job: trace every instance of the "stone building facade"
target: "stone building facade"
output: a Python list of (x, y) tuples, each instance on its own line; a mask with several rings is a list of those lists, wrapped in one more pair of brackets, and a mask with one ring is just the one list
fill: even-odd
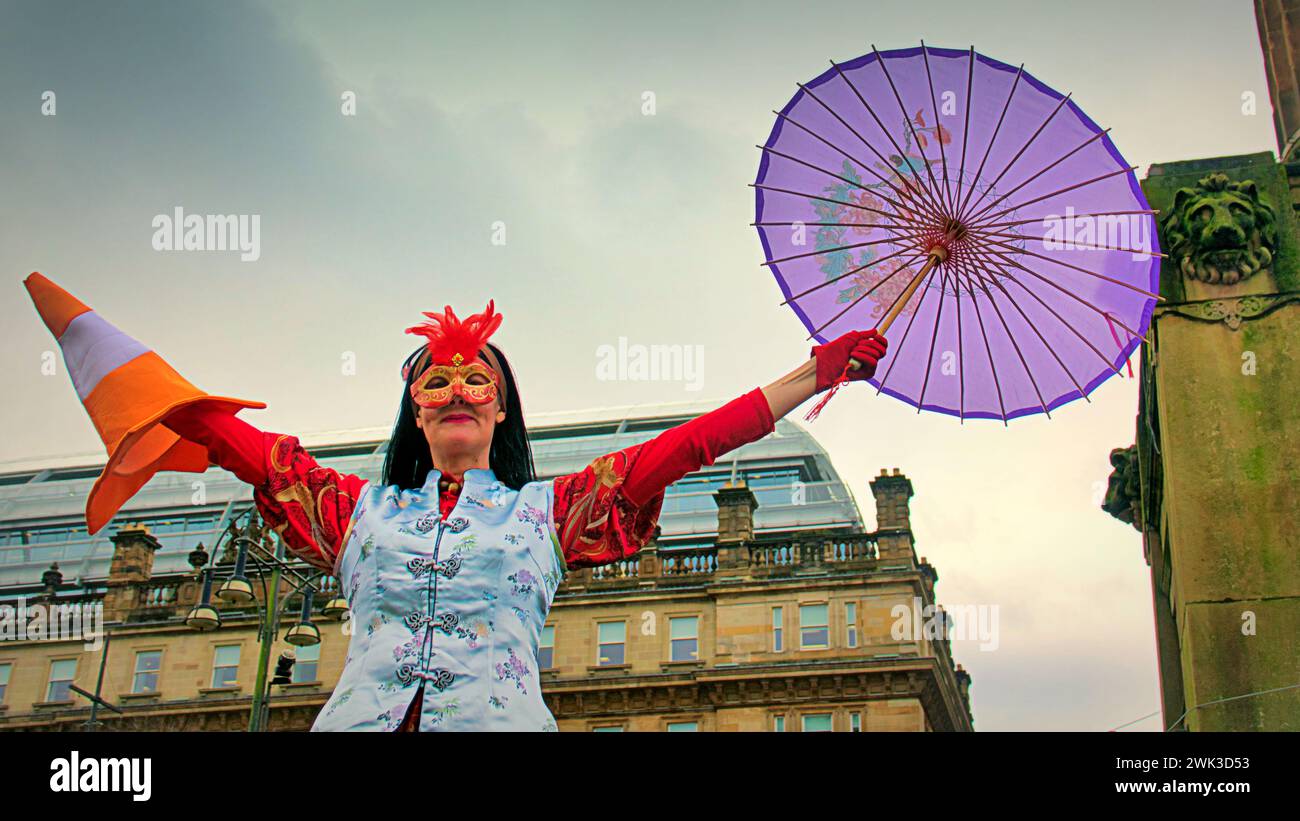
[[(812, 529), (755, 535), (756, 496), (742, 479), (716, 490), (717, 530), (710, 544), (682, 548), (655, 541), (625, 563), (571, 572), (557, 594), (539, 658), (545, 697), (563, 731), (940, 731), (973, 729), (968, 674), (952, 660), (939, 608), (935, 636), (911, 635), (914, 608), (934, 608), (937, 571), (914, 551), (909, 514), (912, 483), (896, 469), (871, 481), (878, 514), (876, 530)], [(89, 718), (89, 702), (68, 686), (99, 694), (108, 707), (96, 710), (102, 729), (187, 731), (247, 729), (258, 667), (258, 610), (264, 606), (264, 576), (249, 568), (257, 600), (243, 607), (221, 606), (221, 628), (200, 633), (184, 621), (203, 593), (197, 573), (152, 572), (159, 541), (145, 526), (125, 525), (116, 531), (108, 579), (91, 594), (52, 568), (39, 586), (4, 589), (3, 603), (48, 613), (101, 605), (110, 643), (89, 649), (82, 640), (0, 641), (0, 730), (82, 730)], [(321, 633), (319, 645), (301, 648), (289, 682), (270, 685), (267, 730), (306, 730), (324, 703), (344, 664), (350, 621), (321, 612), (335, 581), (321, 578), (325, 594), (315, 597), (312, 620)], [(296, 614), (300, 605), (286, 582), (278, 594), (286, 614)], [(287, 648), (282, 631), (270, 654), (272, 662)]]

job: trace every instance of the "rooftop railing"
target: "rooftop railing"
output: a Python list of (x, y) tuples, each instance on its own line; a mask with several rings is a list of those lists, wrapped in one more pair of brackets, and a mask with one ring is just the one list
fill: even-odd
[(693, 579), (704, 581), (717, 577), (749, 577), (758, 579), (813, 572), (834, 572), (841, 569), (869, 572), (876, 566), (878, 555), (875, 534), (862, 533), (851, 534), (808, 531), (779, 538), (762, 536), (735, 546), (706, 544), (677, 547), (652, 543), (635, 556), (601, 567), (572, 569), (561, 586), (559, 594), (625, 586), (648, 587), (661, 579), (674, 584)]

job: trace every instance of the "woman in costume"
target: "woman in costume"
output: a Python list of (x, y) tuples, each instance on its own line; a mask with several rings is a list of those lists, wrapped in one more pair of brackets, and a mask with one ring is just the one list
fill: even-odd
[[(503, 321), (490, 302), (485, 312), (460, 320), (449, 307), (406, 331), (426, 338), (403, 365), (404, 390), (379, 483), (320, 466), (293, 436), (259, 431), (232, 412), (261, 404), (207, 396), (170, 370), (144, 384), (167, 381), (181, 385), (182, 400), (171, 398), (145, 421), (121, 422), (122, 436), (95, 413), (116, 412), (141, 389), (145, 355), (132, 353), (122, 339), (146, 350), (36, 273), (27, 283), (47, 324), (63, 346), (74, 383), (111, 450), (102, 480), (124, 479), (125, 489), (103, 488), (113, 502), (104, 509), (88, 499), (88, 520), (96, 531), (156, 469), (206, 469), (178, 456), (188, 446), (253, 486), (255, 504), (294, 556), (339, 578), (349, 604), (354, 627), (342, 675), (312, 730), (557, 730), (541, 693), (536, 660), (539, 638), (557, 588), (567, 569), (604, 565), (631, 557), (652, 537), (667, 486), (732, 450), (772, 432), (776, 420), (818, 393), (872, 376), (887, 344), (876, 331), (852, 332), (812, 349), (811, 359), (776, 381), (637, 445), (600, 457), (577, 473), (537, 482), (515, 377), (502, 350), (488, 340)], [(109, 362), (95, 362), (96, 384), (88, 386), (83, 348), (110, 353)], [(132, 391), (104, 382), (135, 378)], [(106, 343), (101, 338), (104, 325), (117, 335)], [(136, 447), (135, 456), (123, 456), (124, 444)], [(149, 439), (170, 436), (149, 451)]]

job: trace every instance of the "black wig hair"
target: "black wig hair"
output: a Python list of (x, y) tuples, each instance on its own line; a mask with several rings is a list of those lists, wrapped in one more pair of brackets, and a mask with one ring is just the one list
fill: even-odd
[[(410, 367), (403, 390), (397, 418), (388, 445), (381, 479), (385, 485), (395, 485), (400, 489), (413, 489), (422, 487), (434, 465), (425, 436), (416, 423), (416, 407), (410, 395), (410, 385), (421, 375), (422, 355), (427, 349), (422, 345), (409, 355), (405, 364)], [(515, 490), (520, 490), (526, 484), (535, 480), (535, 470), (517, 384), (505, 355), (493, 343), (486, 343), (499, 362), (504, 373), (506, 401), (504, 409), (506, 417), (495, 429), (489, 452), (489, 465), (499, 481)]]

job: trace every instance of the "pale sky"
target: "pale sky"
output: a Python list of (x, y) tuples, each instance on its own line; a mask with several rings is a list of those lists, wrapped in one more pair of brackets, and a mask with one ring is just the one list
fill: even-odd
[[(718, 405), (783, 374), (807, 358), (806, 333), (766, 269), (752, 222), (758, 149), (796, 85), (869, 50), (927, 45), (978, 50), (1073, 96), (1134, 166), (1276, 149), (1251, 2), (908, 2), (698, 3), (338, 3), (0, 3), (0, 268), (9, 284), (0, 305), (0, 362), (12, 399), (0, 406), (0, 471), (34, 458), (104, 453), (66, 375), (42, 376), (41, 355), (55, 347), (20, 283), (31, 270), (47, 274), (208, 391), (268, 402), (243, 416), (262, 429), (294, 433), (391, 424), (400, 392), (398, 368), (416, 340), (401, 331), (447, 303), (467, 314), (493, 298), (506, 320), (495, 338), (512, 358), (528, 413), (706, 398)], [(916, 550), (939, 569), (938, 599), (948, 607), (997, 606), (1000, 632), (996, 651), (956, 640), (953, 653), (971, 673), (976, 728), (1107, 730), (1159, 709), (1149, 576), (1137, 532), (1099, 510), (1111, 449), (1133, 443), (1136, 381), (1115, 379), (1058, 412), (1001, 425), (923, 413), (859, 384), (842, 391), (809, 428), (827, 450), (873, 527), (870, 477), (896, 465), (913, 479)], [(153, 251), (151, 220), (180, 206), (190, 213), (260, 214), (261, 259), (242, 263), (237, 253)], [(597, 349), (628, 343), (702, 346), (704, 371), (698, 392), (679, 382), (597, 380)], [(355, 92), (357, 116), (340, 114), (341, 94)], [(40, 115), (44, 91), (56, 92), (56, 116)], [(1257, 115), (1242, 114), (1244, 92), (1260, 99)], [(642, 114), (644, 92), (654, 92), (656, 114)], [(492, 244), (496, 222), (505, 223), (506, 244)], [(351, 352), (357, 372), (345, 376), (340, 362)], [(1129, 729), (1158, 729), (1152, 718)]]

